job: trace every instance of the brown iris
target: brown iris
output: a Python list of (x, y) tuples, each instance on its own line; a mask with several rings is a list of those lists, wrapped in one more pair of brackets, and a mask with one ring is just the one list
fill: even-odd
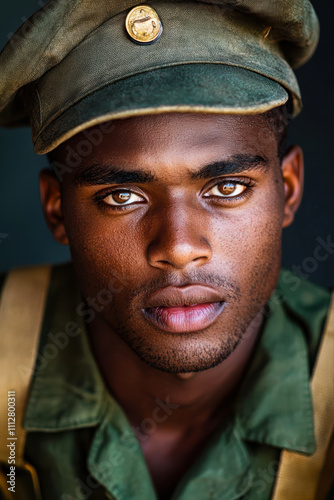
[(130, 200), (131, 194), (130, 192), (121, 191), (112, 194), (112, 197), (115, 202), (121, 204), (126, 202)]
[(220, 184), (218, 187), (219, 191), (224, 195), (228, 195), (233, 194), (234, 190), (235, 192), (236, 187), (234, 183), (228, 182), (229, 183)]

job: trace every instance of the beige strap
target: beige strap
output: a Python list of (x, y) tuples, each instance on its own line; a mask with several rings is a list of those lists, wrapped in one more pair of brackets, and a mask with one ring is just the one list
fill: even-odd
[[(33, 268), (15, 269), (9, 273), (5, 282), (0, 303), (0, 335), (1, 341), (0, 362), (0, 462), (7, 463), (10, 451), (9, 443), (15, 443), (15, 465), (19, 466), (24, 464), (23, 458), (26, 434), (22, 427), (22, 422), (30, 384), (32, 378), (46, 299), (50, 278), (51, 266), (41, 266)], [(8, 391), (15, 391), (15, 435), (9, 435), (8, 422)]]
[[(314, 411), (315, 436), (317, 445), (316, 451), (311, 457), (285, 450), (282, 452), (278, 475), (272, 500), (322, 500), (326, 494), (329, 486), (334, 477), (334, 471), (331, 471), (329, 477), (323, 478), (323, 472), (327, 467), (327, 461), (331, 459), (330, 452), (334, 431), (334, 293), (333, 293), (327, 321), (316, 362), (314, 373), (311, 383)], [(322, 484), (325, 479), (328, 483), (325, 489)]]

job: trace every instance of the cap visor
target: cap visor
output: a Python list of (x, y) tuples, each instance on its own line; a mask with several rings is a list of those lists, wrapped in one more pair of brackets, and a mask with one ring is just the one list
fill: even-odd
[(219, 114), (258, 114), (284, 104), (288, 99), (288, 93), (279, 83), (259, 74), (243, 68), (221, 64), (200, 64), (173, 65), (132, 76), (107, 85), (73, 104), (68, 109), (52, 119), (42, 130), (34, 141), (34, 147), (37, 154), (45, 154), (76, 134), (90, 127), (109, 120), (152, 114), (175, 112), (212, 113)]

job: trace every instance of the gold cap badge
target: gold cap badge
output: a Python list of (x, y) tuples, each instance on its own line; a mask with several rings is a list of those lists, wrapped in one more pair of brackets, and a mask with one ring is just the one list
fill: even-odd
[(138, 44), (150, 44), (158, 40), (162, 32), (162, 24), (156, 11), (152, 8), (146, 5), (140, 5), (135, 7), (128, 13), (125, 24), (126, 25), (126, 29), (131, 39)]

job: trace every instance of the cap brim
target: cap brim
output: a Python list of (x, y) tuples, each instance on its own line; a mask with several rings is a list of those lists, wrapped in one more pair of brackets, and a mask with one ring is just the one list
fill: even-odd
[(187, 64), (171, 66), (135, 75), (108, 85), (73, 104), (68, 109), (45, 126), (37, 137), (33, 139), (36, 154), (45, 154), (76, 134), (90, 127), (106, 121), (143, 115), (176, 112), (211, 113), (218, 114), (258, 114), (284, 104), (289, 98), (287, 91), (277, 82), (252, 71), (240, 67), (221, 64)]

